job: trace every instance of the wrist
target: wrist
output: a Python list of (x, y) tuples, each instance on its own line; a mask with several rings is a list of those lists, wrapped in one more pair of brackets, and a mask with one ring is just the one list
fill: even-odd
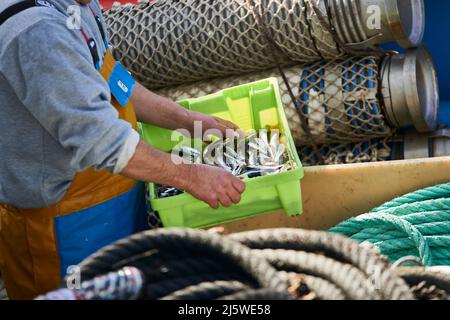
[(175, 181), (174, 182), (174, 186), (179, 188), (183, 190), (185, 190), (189, 189), (189, 187), (195, 175), (194, 170), (195, 172), (195, 165), (191, 164), (187, 164), (183, 163), (175, 166), (176, 167), (176, 171), (174, 175), (173, 176)]

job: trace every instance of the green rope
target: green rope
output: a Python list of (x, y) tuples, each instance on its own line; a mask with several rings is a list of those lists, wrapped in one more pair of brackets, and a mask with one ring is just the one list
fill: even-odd
[(395, 261), (406, 256), (417, 256), (425, 266), (450, 265), (450, 183), (417, 191), (396, 199), (381, 206), (364, 215), (346, 221), (331, 229), (330, 232), (344, 235), (359, 242), (370, 242), (379, 248), (383, 254), (387, 255), (391, 261)]

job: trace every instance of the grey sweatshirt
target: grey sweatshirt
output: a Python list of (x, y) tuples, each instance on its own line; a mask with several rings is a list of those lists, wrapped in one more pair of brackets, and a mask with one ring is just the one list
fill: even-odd
[[(126, 122), (118, 119), (118, 113), (110, 103), (111, 95), (108, 85), (94, 67), (91, 54), (80, 30), (67, 28), (67, 7), (77, 4), (76, 0), (50, 0), (59, 10), (41, 7), (29, 9), (7, 20), (0, 28), (0, 203), (13, 205), (22, 208), (44, 208), (56, 203), (64, 196), (76, 173), (93, 166), (96, 170), (106, 169), (116, 174), (125, 168), (134, 153), (139, 140), (138, 133)], [(88, 36), (95, 38), (100, 57), (104, 56), (105, 48), (93, 14), (87, 6), (80, 6), (82, 28)], [(19, 1), (15, 0), (1, 0), (0, 11)], [(98, 1), (94, 0), (90, 5), (96, 12), (100, 12)]]

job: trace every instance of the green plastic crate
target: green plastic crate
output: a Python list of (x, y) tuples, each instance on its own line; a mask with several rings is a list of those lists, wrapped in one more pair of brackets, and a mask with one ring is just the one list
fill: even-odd
[[(282, 209), (291, 217), (302, 213), (302, 206), (300, 180), (304, 174), (303, 169), (297, 153), (283, 108), (277, 79), (271, 78), (261, 81), (227, 89), (218, 93), (195, 99), (190, 99), (179, 101), (180, 105), (191, 110), (213, 115), (234, 122), (245, 131), (252, 129), (272, 128), (277, 127), (286, 138), (291, 158), (297, 163), (298, 168), (288, 172), (245, 180), (247, 190), (242, 194), (241, 202), (228, 208), (222, 207), (215, 209), (210, 208), (206, 203), (196, 199), (187, 193), (169, 198), (157, 199), (155, 184), (149, 184), (149, 196), (153, 210), (158, 213), (165, 227), (181, 227), (202, 228), (247, 218)], [(178, 135), (179, 141), (172, 141), (172, 131), (141, 123), (141, 133), (144, 140), (161, 151), (170, 152), (181, 140), (187, 140), (184, 136)], [(192, 144), (192, 140), (183, 142)]]

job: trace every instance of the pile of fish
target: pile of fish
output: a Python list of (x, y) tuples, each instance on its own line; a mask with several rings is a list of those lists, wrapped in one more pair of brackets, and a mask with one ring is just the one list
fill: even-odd
[[(289, 171), (296, 167), (295, 162), (290, 158), (288, 148), (282, 135), (277, 131), (260, 130), (259, 133), (253, 131), (247, 134), (245, 138), (237, 139), (233, 139), (217, 140), (207, 145), (203, 152), (190, 147), (183, 147), (172, 151), (180, 156), (186, 161), (196, 164), (204, 164), (219, 167), (238, 177), (252, 178), (281, 173)], [(157, 192), (158, 198), (165, 198), (175, 196), (183, 193), (183, 191), (178, 189), (166, 186), (157, 186)]]

